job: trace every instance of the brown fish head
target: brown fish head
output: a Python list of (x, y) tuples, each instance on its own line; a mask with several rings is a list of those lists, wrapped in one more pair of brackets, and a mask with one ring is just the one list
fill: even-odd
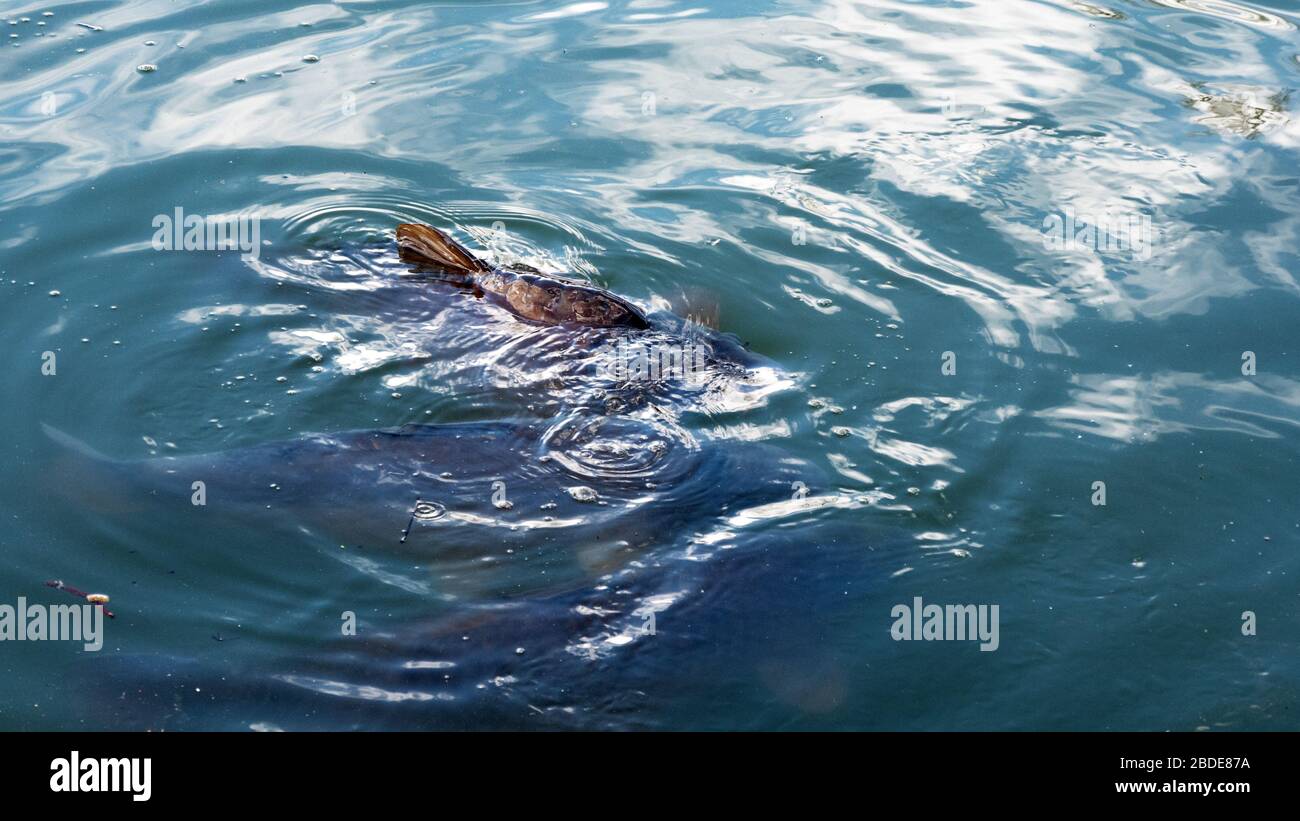
[(563, 312), (573, 323), (602, 327), (618, 326), (645, 329), (649, 328), (649, 323), (644, 314), (633, 304), (603, 289), (585, 285), (569, 285), (561, 291)]
[(641, 311), (629, 302), (603, 289), (543, 274), (515, 273), (516, 278), (506, 288), (503, 296), (515, 312), (528, 319), (551, 324), (569, 323), (595, 327), (628, 327), (640, 329), (649, 328), (649, 322)]

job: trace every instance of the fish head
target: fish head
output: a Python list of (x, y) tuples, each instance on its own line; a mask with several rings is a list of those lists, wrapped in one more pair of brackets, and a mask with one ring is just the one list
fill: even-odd
[(594, 327), (625, 327), (644, 329), (651, 327), (645, 315), (633, 304), (601, 288), (543, 274), (521, 273), (509, 284), (502, 295), (516, 313), (528, 319), (549, 324), (573, 324)]
[(606, 327), (628, 327), (638, 329), (649, 329), (649, 322), (641, 311), (629, 302), (601, 289), (583, 285), (573, 285), (565, 288), (561, 295), (563, 311), (579, 324)]

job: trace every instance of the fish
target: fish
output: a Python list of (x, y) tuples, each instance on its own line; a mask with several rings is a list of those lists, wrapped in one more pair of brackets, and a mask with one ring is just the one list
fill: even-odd
[[(209, 453), (115, 460), (48, 424), (43, 429), (59, 450), (46, 469), (47, 482), (75, 504), (68, 513), (92, 511), (121, 519), (181, 521), (202, 532), (223, 526), (250, 528), (277, 542), (277, 534), (308, 540), (327, 550), (360, 549), (368, 559), (355, 566), (382, 582), (431, 596), (448, 590), (478, 598), (580, 585), (669, 541), (689, 527), (752, 508), (761, 513), (791, 498), (798, 488), (826, 486), (821, 469), (768, 443), (705, 439), (651, 412), (638, 416), (575, 416), (568, 420), (514, 420), (449, 423), (318, 433)], [(394, 575), (384, 562), (404, 562), (415, 557), (435, 568), (441, 589), (422, 579)], [(544, 577), (533, 572), (540, 564), (550, 568)]]
[[(695, 425), (690, 414), (728, 415), (765, 403), (769, 395), (794, 384), (779, 364), (749, 350), (737, 338), (664, 311), (647, 312), (610, 291), (530, 270), (492, 266), (432, 227), (404, 224), (397, 231), (401, 261), (477, 292), (519, 322), (541, 327), (509, 338), (528, 342), (507, 350), (511, 371), (548, 370), (546, 388), (564, 396), (535, 416), (324, 431), (204, 452), (117, 459), (65, 432), (43, 424), (54, 451), (44, 464), (52, 504), (67, 504), (67, 515), (126, 521), (135, 541), (184, 562), (197, 545), (241, 561), (240, 544), (270, 550), (307, 545), (347, 566), (380, 593), (419, 600), (422, 617), (288, 658), (275, 675), (242, 675), (230, 698), (257, 703), (315, 697), (428, 705), (427, 678), (446, 668), (420, 668), (420, 658), (454, 659), (463, 700), (495, 691), (501, 672), (529, 664), (538, 680), (560, 681), (581, 672), (569, 660), (599, 658), (640, 639), (666, 608), (692, 608), (691, 624), (726, 614), (696, 596), (726, 584), (719, 576), (736, 566), (707, 560), (741, 543), (760, 545), (745, 560), (768, 568), (776, 555), (785, 563), (780, 578), (796, 577), (800, 553), (789, 520), (865, 503), (836, 489), (819, 465), (768, 440), (784, 435), (744, 425)], [(109, 693), (146, 695), (137, 727), (184, 726), (188, 713), (175, 706), (177, 671), (188, 670), (206, 694), (220, 690), (229, 672), (202, 655), (190, 659), (163, 654), (145, 656), (104, 679)], [(474, 334), (503, 318), (455, 299), (436, 303), (475, 318)], [(419, 280), (376, 295), (376, 305), (420, 299)], [(488, 726), (514, 726), (516, 706), (508, 701), (479, 709), (504, 710)], [(465, 324), (440, 320), (433, 333), (461, 333)], [(151, 707), (157, 699), (174, 706), (161, 717)], [(703, 363), (683, 375), (668, 365)]]
[(216, 452), (117, 460), (49, 425), (43, 429), (59, 450), (46, 474), (54, 490), (67, 491), (85, 511), (140, 518), (166, 504), (202, 522), (216, 520), (272, 531), (283, 526), (329, 545), (364, 546), (404, 555), (435, 554), (442, 568), (488, 567), (482, 560), (514, 549), (521, 555), (561, 543), (591, 571), (647, 550), (688, 524), (751, 505), (762, 507), (788, 499), (794, 487), (816, 486), (821, 469), (763, 442), (744, 442), (682, 424), (683, 412), (728, 413), (765, 402), (768, 395), (791, 385), (776, 363), (750, 351), (737, 339), (661, 310), (651, 316), (609, 291), (528, 270), (492, 266), (431, 226), (405, 223), (395, 230), (401, 261), (467, 282), (520, 321), (548, 326), (519, 351), (517, 369), (529, 368), (529, 348), (538, 361), (572, 367), (559, 383), (564, 397), (546, 416), (526, 418), (318, 432)]
[(650, 328), (650, 322), (642, 311), (630, 302), (604, 289), (541, 272), (528, 266), (516, 265), (510, 267), (494, 266), (475, 256), (445, 233), (428, 225), (405, 223), (398, 226), (396, 232), (400, 255), (403, 260), (426, 268), (460, 277), (516, 316), (530, 322), (547, 325), (568, 324), (593, 327), (626, 327), (644, 330)]
[[(395, 230), (400, 261), (478, 290), (519, 322), (545, 326), (495, 361), (521, 372), (537, 367), (549, 374), (546, 382), (522, 384), (556, 396), (537, 417), (318, 432), (214, 452), (117, 460), (61, 430), (43, 426), (57, 453), (45, 474), (51, 488), (84, 512), (145, 521), (162, 505), (204, 527), (216, 522), (270, 533), (285, 529), (323, 545), (360, 547), (394, 556), (436, 556), (441, 580), (470, 584), (477, 592), (533, 585), (488, 560), (542, 554), (576, 571), (548, 574), (547, 580), (586, 578), (650, 550), (689, 526), (752, 506), (762, 511), (789, 499), (794, 488), (826, 486), (820, 468), (763, 441), (741, 441), (728, 426), (702, 429), (684, 417), (733, 413), (765, 403), (768, 396), (793, 384), (777, 363), (748, 350), (737, 338), (662, 310), (647, 314), (630, 301), (608, 291), (517, 265), (508, 268), (489, 264), (432, 226), (403, 222)], [(359, 562), (357, 568), (387, 583), (425, 592), (427, 583), (397, 577), (379, 564)], [(389, 302), (419, 298), (400, 277)], [(436, 322), (437, 333), (458, 332), (464, 322)], [(452, 300), (445, 309), (473, 314), (465, 302)], [(502, 319), (474, 313), (483, 328)]]
[[(369, 729), (664, 729), (663, 699), (680, 694), (683, 681), (709, 698), (766, 692), (771, 708), (801, 716), (831, 712), (846, 700), (844, 665), (857, 648), (808, 641), (809, 626), (855, 623), (874, 588), (888, 583), (898, 555), (915, 542), (908, 531), (856, 515), (823, 522), (813, 537), (791, 524), (825, 502), (811, 497), (786, 502), (786, 513), (719, 546), (708, 544), (722, 533), (716, 530), (676, 535), (669, 518), (658, 543), (685, 545), (638, 558), (629, 552), (592, 582), (501, 590), (497, 595), (444, 601), (414, 598), (419, 592), (356, 589), (347, 600), (382, 604), (354, 636), (314, 632), (304, 641), (304, 618), (257, 628), (260, 641), (284, 641), (276, 655), (231, 653), (191, 617), (191, 644), (93, 655), (80, 699), (88, 726), (120, 730), (318, 730), (343, 725)], [(563, 568), (534, 553), (524, 563), (533, 582)], [(575, 552), (562, 538), (552, 554)]]

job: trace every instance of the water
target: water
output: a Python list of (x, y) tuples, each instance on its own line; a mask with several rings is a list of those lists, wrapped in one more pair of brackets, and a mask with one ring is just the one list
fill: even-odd
[[(7, 729), (112, 728), (198, 729), (459, 728), (1296, 729), (1298, 518), (1290, 489), (1297, 475), (1300, 362), (1291, 346), (1297, 303), (1299, 11), (1295, 4), (1181, 1), (662, 2), (456, 4), (390, 2), (18, 5), (4, 12), (0, 86), (0, 334), (3, 368), (0, 601), (76, 602), (47, 579), (112, 596), (102, 652), (66, 642), (0, 644), (0, 725)], [(659, 313), (662, 346), (691, 333), (728, 352), (699, 382), (619, 383), (599, 368), (615, 336), (527, 325), (451, 286), (410, 280), (391, 243), (400, 221), (438, 224), (484, 255), (583, 278)], [(999, 605), (998, 650), (969, 641), (893, 641), (893, 607), (925, 603)], [(154, 250), (155, 217), (183, 214), (257, 216), (257, 252)], [(466, 435), (446, 442), (422, 427), (379, 440), (367, 430), (453, 423)], [(1110, 243), (1081, 241), (1069, 221), (1109, 220)], [(98, 464), (49, 438), (45, 424), (113, 459)], [(206, 506), (189, 503), (193, 473), (211, 482)]]

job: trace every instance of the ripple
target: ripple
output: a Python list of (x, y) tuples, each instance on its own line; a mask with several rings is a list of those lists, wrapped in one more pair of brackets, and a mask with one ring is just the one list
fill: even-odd
[(1278, 15), (1243, 4), (1231, 2), (1227, 0), (1150, 0), (1155, 4), (1166, 7), (1196, 13), (1270, 29), (1295, 30), (1295, 25)]
[(277, 679), (288, 684), (324, 695), (343, 698), (394, 703), (440, 701), (454, 701), (456, 697), (449, 693), (432, 693), (420, 691), (395, 691), (371, 685), (360, 685), (347, 682), (296, 675), (278, 675)]
[(439, 503), (421, 500), (414, 507), (412, 516), (417, 520), (424, 521), (431, 521), (439, 519), (446, 514), (446, 510), (445, 506)]
[(558, 461), (572, 475), (594, 481), (627, 481), (652, 478), (661, 482), (671, 482), (680, 470), (681, 457), (676, 454), (697, 449), (699, 445), (688, 432), (668, 422), (621, 418), (593, 418), (585, 414), (574, 414), (550, 426), (542, 438), (542, 456)]

